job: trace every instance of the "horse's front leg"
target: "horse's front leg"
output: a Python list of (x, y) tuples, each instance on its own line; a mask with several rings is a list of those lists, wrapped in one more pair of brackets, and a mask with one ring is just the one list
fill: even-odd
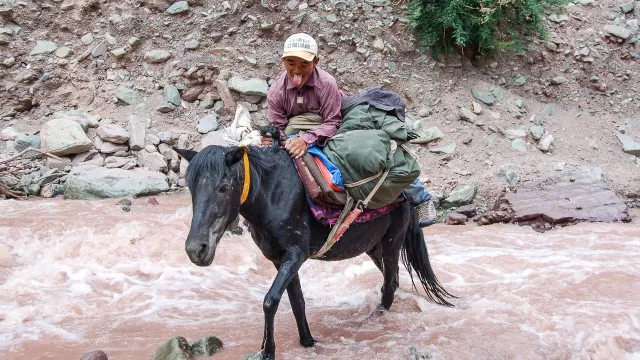
[(285, 289), (292, 283), (297, 276), (297, 272), (304, 261), (306, 260), (299, 249), (288, 249), (283, 257), (279, 267), (277, 275), (273, 283), (264, 300), (263, 306), (265, 317), (264, 337), (262, 347), (262, 359), (267, 359), (271, 360), (275, 359), (274, 322), (275, 315), (280, 301)]
[[(310, 330), (306, 317), (305, 302), (300, 283), (299, 275), (296, 273), (290, 284), (287, 288), (287, 292), (295, 319), (296, 321), (299, 334), (300, 344), (305, 347), (312, 347), (316, 342), (312, 336)], [(280, 268), (279, 264), (274, 264), (278, 270)]]

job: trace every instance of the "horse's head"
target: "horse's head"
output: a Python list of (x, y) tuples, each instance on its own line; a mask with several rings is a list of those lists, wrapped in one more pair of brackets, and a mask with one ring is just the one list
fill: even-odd
[(209, 146), (199, 152), (174, 148), (179, 155), (190, 162), (187, 171), (187, 182), (191, 193), (193, 212), (191, 227), (185, 245), (185, 249), (191, 261), (198, 266), (209, 266), (213, 261), (218, 243), (228, 226), (235, 220), (238, 215), (243, 184), (243, 170), (242, 161), (246, 148), (232, 147)]

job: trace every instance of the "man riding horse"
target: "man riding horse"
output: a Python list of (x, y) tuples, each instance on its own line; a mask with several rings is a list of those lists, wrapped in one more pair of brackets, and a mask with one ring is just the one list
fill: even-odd
[[(316, 41), (308, 34), (301, 33), (292, 35), (285, 41), (282, 62), (285, 69), (275, 80), (268, 92), (268, 107), (269, 121), (280, 129), (282, 139), (287, 139), (284, 144), (285, 148), (293, 158), (299, 158), (313, 145), (324, 146), (335, 135), (342, 120), (341, 112), (342, 94), (334, 77), (319, 67), (318, 47)], [(435, 223), (437, 214), (431, 196), (416, 178), (404, 191), (405, 195), (418, 211), (420, 227), (425, 227)], [(266, 136), (261, 139), (261, 145), (268, 146), (272, 144), (272, 137)], [(287, 138), (293, 135), (300, 135)]]

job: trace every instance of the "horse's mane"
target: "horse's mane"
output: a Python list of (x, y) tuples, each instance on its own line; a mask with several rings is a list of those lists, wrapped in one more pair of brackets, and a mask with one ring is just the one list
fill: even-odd
[[(271, 125), (260, 129), (261, 134), (270, 133), (275, 140), (273, 146), (265, 147), (249, 146), (248, 156), (250, 162), (251, 180), (251, 190), (258, 189), (262, 180), (266, 174), (272, 172), (278, 168), (277, 153), (284, 150), (279, 148), (279, 133), (275, 127)], [(225, 156), (228, 152), (238, 148), (236, 147), (208, 146), (202, 150), (190, 161), (186, 176), (187, 184), (190, 189), (194, 189), (200, 176), (206, 173), (223, 175), (226, 165)]]

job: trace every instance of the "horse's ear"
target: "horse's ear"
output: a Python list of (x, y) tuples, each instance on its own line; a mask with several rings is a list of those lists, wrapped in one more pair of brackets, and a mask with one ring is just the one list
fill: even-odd
[(226, 153), (225, 156), (225, 163), (227, 166), (231, 166), (241, 160), (244, 154), (247, 150), (247, 148), (245, 147), (236, 147)]
[(188, 161), (191, 161), (192, 159), (198, 153), (195, 151), (190, 150), (175, 148), (177, 147), (172, 147), (172, 149), (178, 153), (178, 155)]

